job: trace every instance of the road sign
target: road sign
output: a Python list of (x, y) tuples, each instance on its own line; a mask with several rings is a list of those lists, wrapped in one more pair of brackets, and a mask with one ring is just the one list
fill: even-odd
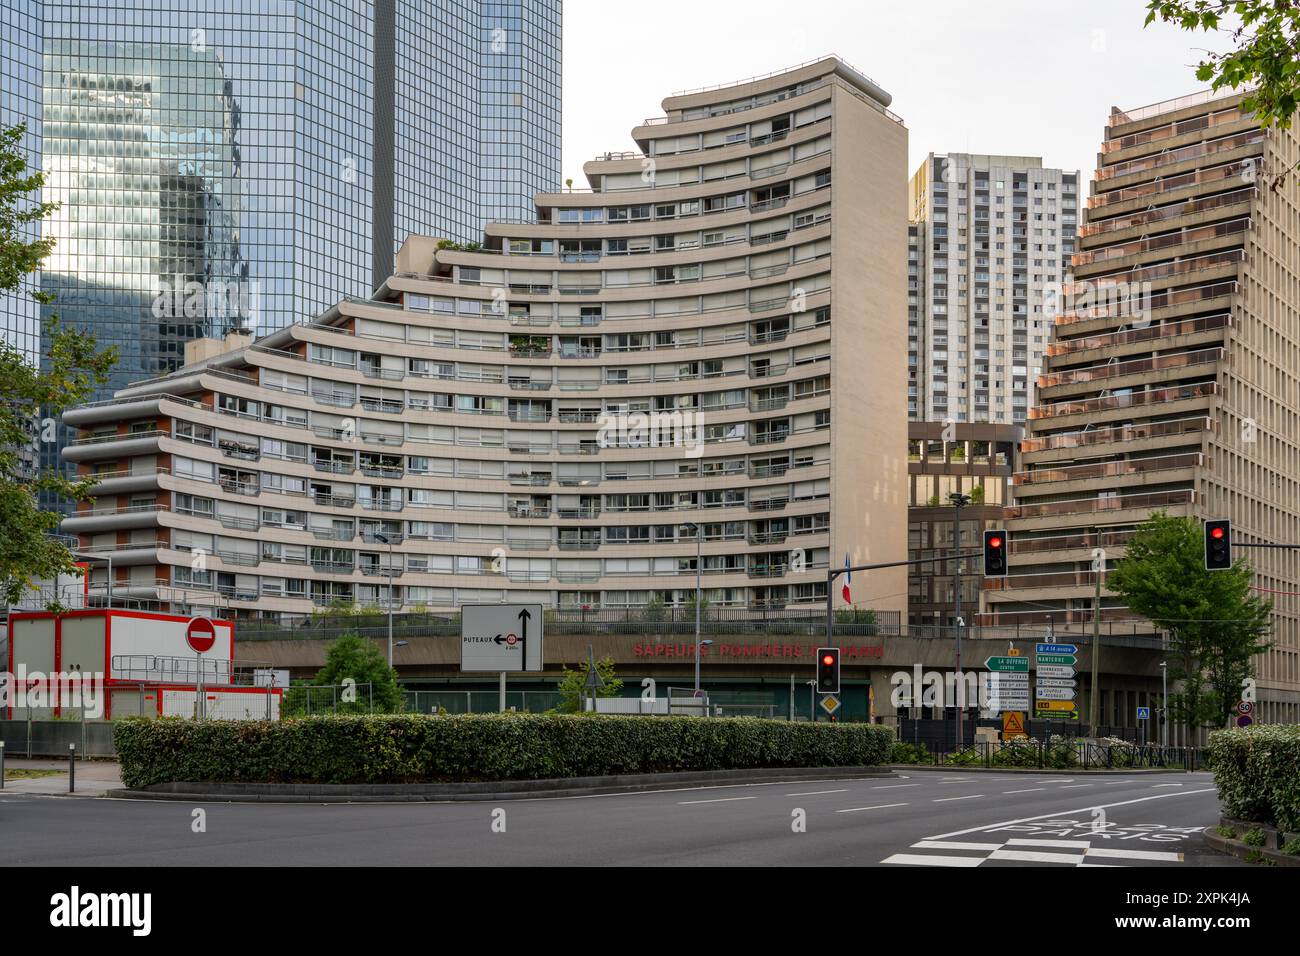
[(1064, 665), (1073, 666), (1078, 660), (1075, 656), (1068, 654), (1043, 653), (1036, 655), (1036, 660), (1038, 664), (1059, 665)]
[(1013, 657), (1017, 657), (1021, 656), (1021, 651), (1017, 648), (1012, 647), (1007, 651), (1007, 656)]
[(186, 631), (186, 640), (190, 648), (198, 654), (203, 654), (214, 646), (216, 638), (215, 626), (211, 620), (201, 617), (196, 617), (189, 621)]
[(1028, 673), (1029, 667), (1029, 659), (1024, 657), (994, 656), (986, 659), (983, 665), (993, 671), (1006, 672), (1021, 672)]
[(1037, 698), (1042, 701), (1063, 700), (1073, 701), (1076, 695), (1075, 690), (1068, 688), (1048, 687), (1044, 687), (1040, 685), (1036, 691)]
[(1253, 722), (1253, 718), (1248, 715), (1242, 715), (1237, 718), (1237, 727), (1245, 727), (1250, 726)]
[(1076, 680), (1072, 678), (1053, 678), (1039, 677), (1036, 682), (1038, 687), (1074, 688), (1077, 684)]
[(833, 715), (839, 708), (841, 704), (837, 697), (831, 694), (825, 694), (820, 701), (820, 706), (829, 714)]
[(541, 671), (543, 663), (543, 613), (541, 604), (498, 604), (494, 605), (464, 605), (461, 609), (461, 672), (504, 672)]
[(1025, 728), (1025, 713), (1018, 711), (1009, 711), (1002, 714), (1003, 725), (1003, 740), (1027, 736)]
[(1044, 679), (1051, 678), (1071, 678), (1075, 676), (1075, 671), (1073, 667), (1068, 665), (1045, 665), (1040, 663), (1036, 671), (1037, 678), (1041, 683)]
[(1073, 644), (1064, 644), (1040, 643), (1036, 645), (1036, 653), (1040, 655), (1047, 654), (1062, 654), (1073, 655), (1077, 653), (1077, 646)]
[(1073, 699), (1066, 700), (1048, 699), (1044, 699), (1040, 697), (1036, 702), (1036, 710), (1041, 711), (1064, 712), (1073, 712), (1075, 709), (1075, 703)]
[(1253, 715), (1254, 707), (1253, 702), (1242, 700), (1236, 705), (1236, 709), (1239, 715), (1246, 716)]
[(1137, 707), (1137, 720), (1150, 720), (1150, 707)]

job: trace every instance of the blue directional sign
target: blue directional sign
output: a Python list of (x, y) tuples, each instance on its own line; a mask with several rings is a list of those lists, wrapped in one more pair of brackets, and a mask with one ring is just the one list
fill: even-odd
[(1036, 652), (1040, 654), (1061, 654), (1072, 655), (1077, 653), (1077, 646), (1072, 644), (1062, 644), (1040, 643), (1036, 645)]

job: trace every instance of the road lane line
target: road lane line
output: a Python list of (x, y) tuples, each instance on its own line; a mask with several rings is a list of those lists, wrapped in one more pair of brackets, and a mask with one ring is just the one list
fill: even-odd
[(920, 786), (920, 784), (913, 783), (911, 784), (906, 784), (886, 785), (874, 786), (870, 789), (892, 789), (899, 788)]
[(1179, 787), (1181, 787), (1184, 785), (1181, 783), (1164, 783), (1152, 785), (1152, 788)]
[(839, 789), (816, 791), (806, 792), (799, 792), (784, 794), (787, 796), (800, 796), (815, 795), (830, 794), (848, 792), (847, 788)]
[(913, 844), (912, 849), (942, 849), (955, 850), (988, 851), (999, 849), (1004, 845), (999, 843), (979, 843), (948, 841), (921, 841)]
[(1113, 848), (1090, 848), (1084, 852), (1087, 858), (1095, 857), (1154, 861), (1183, 862), (1185, 856), (1180, 852), (1165, 852), (1147, 851)]
[(1214, 787), (1190, 791), (1184, 790), (1158, 795), (1153, 795), (1104, 805), (1086, 806), (1070, 810), (1058, 810), (1029, 817), (992, 823), (928, 837), (925, 839), (940, 840), (983, 831), (990, 831), (1002, 827), (1039, 820), (1053, 818), (1061, 818), (1068, 813), (1082, 813), (1097, 809), (1108, 809), (1177, 796), (1185, 796), (1216, 792)]
[(1072, 789), (1079, 788), (1090, 787), (1094, 784), (1075, 784), (1073, 785), (1061, 787), (1057, 789)]
[(1040, 792), (1045, 790), (1047, 788), (1041, 787), (1035, 788), (1021, 789), (1002, 792), (1005, 794), (1016, 794), (1030, 792)]
[(1005, 860), (1023, 862), (1048, 863), (1057, 863), (1077, 866), (1083, 862), (1085, 856), (1081, 853), (1070, 854), (1035, 851), (1005, 850), (997, 850), (990, 853), (989, 860)]
[(882, 861), (883, 864), (891, 864), (942, 867), (976, 867), (985, 861), (983, 857), (940, 856), (934, 855), (905, 854), (895, 854)]
[(757, 799), (753, 796), (744, 796), (740, 797), (734, 797), (687, 801), (679, 801), (677, 805), (707, 804), (714, 803), (750, 800)]
[(834, 811), (838, 813), (845, 813), (898, 807), (907, 806), (907, 803), (895, 803), (897, 804), (880, 805), (852, 808), (841, 809)]
[(985, 795), (979, 794), (974, 795), (970, 795), (948, 798), (940, 798), (932, 800), (932, 802), (946, 802), (970, 799), (983, 797)]
[(1070, 849), (1082, 849), (1087, 850), (1090, 846), (1089, 841), (1057, 840), (1044, 840), (1024, 838), (1017, 838), (1006, 841), (1008, 846), (1029, 846)]

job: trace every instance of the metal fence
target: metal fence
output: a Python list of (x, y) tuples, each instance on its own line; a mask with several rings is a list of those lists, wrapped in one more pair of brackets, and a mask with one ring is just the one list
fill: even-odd
[[(412, 713), (440, 713), (455, 714), (478, 713), (497, 713), (500, 709), (499, 688), (488, 688), (471, 690), (405, 690), (406, 711)], [(556, 691), (526, 690), (508, 690), (506, 696), (506, 709), (531, 713), (541, 713), (559, 706), (561, 695)]]
[(1039, 740), (973, 743), (953, 748), (937, 748), (920, 755), (917, 763), (958, 768), (1083, 770), (1090, 769), (1143, 769), (1158, 768), (1196, 770), (1205, 766), (1204, 752), (1198, 748), (1127, 744), (1100, 744), (1069, 738), (1056, 738), (1051, 740)]
[(280, 710), (281, 718), (287, 717), (366, 713), (375, 713), (373, 685), (367, 682), (333, 685), (297, 684), (284, 689)]
[(4, 743), (5, 753), (10, 756), (45, 757), (67, 757), (70, 745), (75, 745), (78, 757), (115, 757), (112, 735), (112, 722), (105, 720), (84, 721), (69, 718), (65, 719), (22, 719), (0, 720), (0, 738)]

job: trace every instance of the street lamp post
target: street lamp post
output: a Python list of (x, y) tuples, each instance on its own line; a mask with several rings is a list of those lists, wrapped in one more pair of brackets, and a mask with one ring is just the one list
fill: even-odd
[(955, 677), (956, 733), (955, 746), (960, 748), (963, 742), (963, 712), (965, 683), (961, 671), (961, 635), (962, 627), (961, 590), (962, 584), (961, 567), (960, 514), (962, 507), (972, 502), (971, 496), (958, 492), (951, 492), (948, 497), (954, 508), (954, 554), (957, 555), (955, 566), (955, 614), (954, 621), (955, 643)]
[(701, 614), (702, 592), (701, 582), (702, 548), (702, 525), (688, 522), (684, 525), (694, 533), (697, 545), (695, 603), (695, 650), (696, 664), (695, 689), (697, 696), (700, 689), (700, 671), (699, 654), (701, 643)]
[(1160, 713), (1160, 721), (1161, 743), (1162, 748), (1167, 747), (1167, 727), (1168, 723), (1167, 716), (1167, 660), (1162, 660), (1159, 665), (1162, 672), (1162, 693)]

